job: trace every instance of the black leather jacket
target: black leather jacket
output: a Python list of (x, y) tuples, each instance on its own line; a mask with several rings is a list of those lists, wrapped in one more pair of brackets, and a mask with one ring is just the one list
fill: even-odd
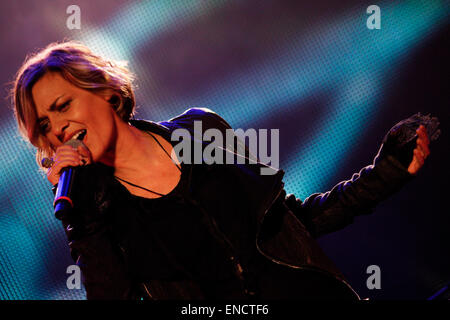
[[(214, 236), (226, 249), (241, 289), (227, 295), (218, 295), (213, 298), (337, 298), (359, 299), (358, 295), (350, 287), (341, 273), (325, 255), (314, 238), (341, 229), (352, 222), (355, 216), (370, 213), (378, 203), (398, 190), (412, 177), (397, 159), (381, 149), (372, 164), (362, 169), (348, 180), (340, 182), (327, 192), (313, 194), (303, 201), (285, 193), (283, 186), (283, 171), (278, 169), (274, 175), (260, 175), (260, 169), (265, 164), (205, 165), (189, 165), (189, 194), (184, 200), (195, 206), (204, 214), (204, 220)], [(88, 299), (197, 299), (208, 298), (197, 285), (195, 279), (137, 279), (133, 273), (134, 267), (128, 258), (132, 248), (127, 247), (127, 238), (134, 228), (126, 228), (120, 218), (128, 214), (127, 204), (118, 200), (123, 189), (113, 176), (113, 169), (99, 164), (94, 164), (79, 168), (73, 189), (78, 191), (74, 196), (74, 211), (62, 220), (68, 238), (72, 256), (82, 270)], [(163, 136), (170, 141), (170, 135), (176, 128), (185, 128), (192, 132), (194, 120), (202, 120), (203, 129), (216, 128), (222, 131), (230, 127), (220, 116), (206, 109), (191, 109), (169, 121), (158, 123), (133, 119), (131, 124), (139, 129), (152, 131)], [(146, 241), (143, 235), (142, 244)]]

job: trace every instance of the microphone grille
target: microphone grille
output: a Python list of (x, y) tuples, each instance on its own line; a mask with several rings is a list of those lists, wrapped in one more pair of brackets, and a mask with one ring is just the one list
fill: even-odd
[[(65, 145), (68, 145), (76, 149), (79, 147), (77, 146), (84, 146), (84, 145), (81, 140), (73, 139), (66, 142)], [(41, 165), (46, 168), (50, 168), (53, 165), (54, 161), (50, 158), (43, 158), (41, 161)]]
[(76, 149), (78, 146), (82, 146), (84, 145), (80, 140), (74, 139), (72, 139), (68, 141), (64, 144), (67, 145), (69, 145)]

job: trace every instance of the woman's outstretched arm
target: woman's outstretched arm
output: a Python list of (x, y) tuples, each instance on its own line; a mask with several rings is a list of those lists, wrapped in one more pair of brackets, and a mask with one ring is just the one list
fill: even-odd
[[(371, 213), (377, 204), (391, 196), (400, 189), (418, 173), (429, 153), (429, 138), (425, 126), (421, 125), (416, 130), (416, 137), (407, 143), (400, 141), (403, 134), (403, 138), (407, 136), (401, 132), (404, 125), (405, 119), (390, 130), (372, 164), (363, 168), (359, 172), (354, 174), (351, 179), (343, 181), (335, 185), (330, 191), (323, 193), (316, 193), (306, 198), (303, 202), (291, 194), (286, 197), (286, 203), (307, 228), (314, 238), (339, 230), (353, 222), (355, 216)], [(432, 133), (437, 132), (437, 126)]]

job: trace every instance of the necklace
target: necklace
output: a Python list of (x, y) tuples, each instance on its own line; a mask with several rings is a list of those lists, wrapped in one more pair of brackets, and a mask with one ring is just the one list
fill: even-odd
[[(146, 188), (130, 182), (121, 178), (114, 176), (117, 179), (128, 184), (146, 191), (156, 194), (160, 196), (164, 196), (163, 194), (156, 192)], [(151, 132), (147, 131), (144, 131), (147, 133), (154, 139), (161, 148), (169, 157), (173, 162), (173, 160), (172, 158), (165, 149), (160, 143), (153, 135)], [(178, 164), (174, 162), (174, 163), (176, 166), (180, 171), (181, 173), (181, 168)]]
[(156, 138), (154, 136), (150, 131), (146, 131), (146, 133), (148, 133), (157, 143), (166, 154), (176, 166), (180, 171), (181, 173), (181, 167), (173, 161), (172, 157), (169, 154)]
[(132, 183), (123, 179), (120, 178), (116, 176), (114, 177), (119, 180), (124, 182), (133, 186), (149, 192), (156, 194), (160, 196), (164, 196), (163, 194), (159, 193), (143, 187)]

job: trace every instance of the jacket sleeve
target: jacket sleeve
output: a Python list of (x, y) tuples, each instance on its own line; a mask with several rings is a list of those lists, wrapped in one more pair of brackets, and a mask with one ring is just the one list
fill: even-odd
[(72, 257), (81, 270), (83, 277), (83, 282), (86, 292), (86, 298), (89, 300), (111, 299), (115, 300), (134, 299), (138, 297), (134, 290), (130, 279), (127, 274), (126, 267), (117, 250), (114, 246), (107, 226), (98, 227), (92, 234), (85, 234), (79, 238), (71, 240), (69, 244)]
[(297, 199), (291, 194), (286, 197), (286, 203), (294, 213), (302, 222), (314, 238), (339, 230), (352, 223), (355, 216), (371, 213), (377, 204), (391, 196), (410, 180), (413, 176), (409, 173), (401, 162), (391, 155), (381, 155), (381, 147), (380, 151), (375, 158), (373, 164), (363, 168), (357, 173), (353, 174), (351, 179), (336, 184), (331, 190), (324, 193), (316, 193), (311, 195), (303, 201)]
[(430, 140), (436, 140), (440, 133), (438, 118), (417, 113), (399, 122), (390, 129), (385, 136), (379, 151), (372, 164), (362, 169), (353, 175), (351, 179), (339, 183), (333, 187), (331, 191), (313, 194), (302, 202), (293, 195), (286, 197), (286, 203), (315, 238), (340, 229), (351, 223), (356, 215), (371, 213), (376, 205), (396, 192), (414, 177), (406, 171), (413, 157), (413, 151), (416, 146), (417, 135), (416, 130), (421, 124), (425, 127)]
[(83, 282), (88, 300), (97, 299), (138, 299), (137, 290), (134, 289), (132, 281), (128, 273), (126, 263), (114, 238), (111, 225), (111, 211), (110, 194), (107, 198), (105, 186), (98, 178), (101, 173), (101, 168), (95, 165), (89, 165), (77, 169), (73, 190), (82, 190), (82, 192), (75, 193), (73, 198), (74, 206), (73, 211), (62, 217), (61, 220), (68, 239), (72, 258), (80, 268), (83, 276)]

